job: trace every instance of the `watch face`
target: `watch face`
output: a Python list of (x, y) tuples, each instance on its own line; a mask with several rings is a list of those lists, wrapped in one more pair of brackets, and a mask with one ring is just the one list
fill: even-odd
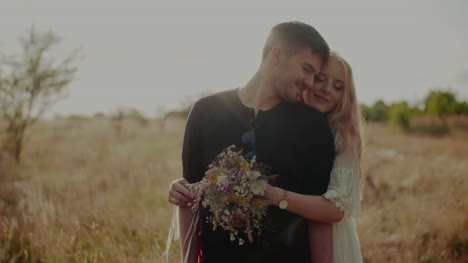
[(279, 208), (282, 209), (286, 209), (288, 205), (288, 201), (286, 200), (281, 200), (279, 203)]

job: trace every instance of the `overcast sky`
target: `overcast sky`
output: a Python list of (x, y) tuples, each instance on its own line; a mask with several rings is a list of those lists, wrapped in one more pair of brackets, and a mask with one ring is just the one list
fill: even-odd
[(423, 98), (430, 89), (451, 87), (463, 99), (468, 99), (468, 1), (461, 0), (389, 1), (237, 1), (172, 1), (144, 1), (88, 0), (73, 1), (57, 0), (18, 0), (10, 1), (0, 0), (0, 51), (7, 53), (18, 52), (17, 38), (33, 24), (40, 30), (52, 30), (62, 37), (63, 41), (58, 48), (60, 52), (80, 47), (84, 56), (77, 64), (79, 68), (76, 79), (70, 86), (70, 95), (51, 110), (50, 117), (57, 112), (66, 115), (71, 113), (92, 114), (99, 112), (110, 112), (118, 106), (135, 107), (150, 116), (156, 116), (157, 108), (163, 106), (167, 109), (177, 108), (185, 96), (195, 96), (208, 91), (215, 92), (230, 89), (244, 85), (258, 68), (262, 46), (271, 27), (280, 22), (295, 20), (303, 21), (317, 28), (333, 49), (338, 51), (351, 65), (354, 71), (359, 102), (369, 104), (380, 98), (389, 103), (402, 99), (413, 101)]

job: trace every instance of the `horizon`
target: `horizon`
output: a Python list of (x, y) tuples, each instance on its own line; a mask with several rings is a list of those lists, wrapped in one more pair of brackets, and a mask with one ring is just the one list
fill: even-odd
[(264, 1), (249, 4), (248, 9), (237, 2), (224, 6), (214, 1), (205, 1), (199, 4), (187, 4), (156, 2), (137, 3), (104, 1), (97, 3), (88, 0), (77, 3), (65, 3), (55, 0), (49, 0), (38, 3), (23, 0), (5, 4), (0, 11), (0, 28), (5, 35), (0, 44), (0, 51), (9, 54), (18, 52), (17, 37), (22, 36), (32, 24), (39, 30), (52, 30), (63, 39), (62, 43), (52, 51), (56, 55), (80, 47), (85, 57), (76, 63), (78, 67), (77, 79), (69, 85), (70, 96), (56, 104), (45, 116), (49, 118), (57, 114), (93, 116), (98, 113), (109, 114), (119, 107), (135, 108), (147, 116), (154, 117), (159, 109), (175, 110), (187, 103), (187, 98), (197, 98), (201, 93), (218, 92), (242, 86), (253, 74), (258, 66), (264, 41), (271, 27), (278, 23), (293, 20), (303, 21), (317, 28), (333, 50), (337, 50), (353, 67), (359, 104), (371, 105), (381, 98), (387, 104), (403, 100), (413, 103), (423, 100), (430, 90), (446, 90), (450, 87), (459, 100), (468, 100), (468, 23), (464, 16), (468, 11), (468, 3), (460, 0), (442, 1), (420, 1), (406, 2), (402, 0), (379, 4), (369, 1), (312, 4), (305, 1), (298, 3), (271, 3)]

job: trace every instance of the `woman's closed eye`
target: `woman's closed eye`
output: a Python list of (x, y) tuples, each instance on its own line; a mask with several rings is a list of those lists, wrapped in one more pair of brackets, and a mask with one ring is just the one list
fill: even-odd
[(333, 80), (333, 84), (332, 82), (334, 88), (338, 91), (339, 91), (343, 90), (344, 86), (344, 82), (340, 80), (335, 80), (334, 82)]
[(333, 87), (337, 90), (340, 91), (344, 88), (341, 86), (334, 85)]

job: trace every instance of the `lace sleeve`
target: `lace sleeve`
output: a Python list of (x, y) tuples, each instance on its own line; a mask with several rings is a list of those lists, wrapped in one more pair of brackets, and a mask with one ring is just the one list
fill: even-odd
[[(345, 216), (351, 216), (356, 217), (362, 215), (359, 175), (356, 164), (356, 158), (350, 149), (347, 149), (336, 156), (330, 178), (330, 181), (326, 192), (323, 196), (333, 202), (339, 209), (345, 213)], [(335, 138), (335, 149), (339, 149), (343, 142), (342, 138), (338, 133)]]

